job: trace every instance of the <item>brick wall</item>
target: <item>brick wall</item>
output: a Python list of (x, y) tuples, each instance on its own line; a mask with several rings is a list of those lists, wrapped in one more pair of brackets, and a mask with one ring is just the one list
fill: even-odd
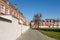
[[(21, 21), (26, 21), (25, 17), (22, 16), (18, 11), (14, 9), (3, 1), (1, 0), (0, 1), (0, 5), (3, 5), (5, 8), (5, 12), (3, 13), (0, 12), (0, 16), (2, 14), (6, 14), (4, 15), (8, 14), (6, 12), (7, 7), (9, 10), (9, 15), (12, 15), (18, 19), (18, 23), (20, 23), (20, 19), (21, 19), (23, 20)], [(14, 13), (15, 14), (12, 13), (13, 11)], [(20, 18), (20, 17), (21, 17), (22, 18)]]

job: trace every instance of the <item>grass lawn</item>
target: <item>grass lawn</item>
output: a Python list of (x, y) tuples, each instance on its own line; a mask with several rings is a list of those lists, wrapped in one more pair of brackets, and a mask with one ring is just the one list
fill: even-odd
[(60, 40), (60, 32), (50, 31), (45, 31), (41, 29), (42, 30), (37, 30), (40, 32), (50, 37)]

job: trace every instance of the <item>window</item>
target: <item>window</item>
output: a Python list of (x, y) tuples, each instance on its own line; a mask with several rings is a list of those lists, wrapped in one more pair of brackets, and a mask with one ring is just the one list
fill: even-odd
[(48, 20), (47, 21), (48, 23)]
[(13, 10), (12, 15), (14, 15), (14, 11)]
[(51, 20), (50, 21), (51, 23)]
[(10, 14), (9, 9), (8, 7), (6, 10), (6, 14)]
[(0, 12), (5, 13), (5, 9), (4, 5), (0, 5)]
[(43, 22), (45, 22), (44, 19)]

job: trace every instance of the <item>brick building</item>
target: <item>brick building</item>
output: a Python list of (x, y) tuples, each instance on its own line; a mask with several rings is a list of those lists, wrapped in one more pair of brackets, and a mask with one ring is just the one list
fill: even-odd
[[(43, 27), (44, 26), (54, 26), (55, 22), (54, 19), (44, 19), (46, 20), (41, 20), (39, 25)], [(34, 22), (33, 20), (31, 23), (31, 24), (33, 27), (34, 28), (35, 27)]]
[[(21, 14), (21, 12), (18, 11), (18, 8), (17, 5), (13, 5), (9, 2), (9, 0), (0, 0), (0, 17), (3, 16), (5, 17), (5, 16), (8, 16), (10, 15), (13, 16), (18, 19), (18, 23), (24, 24), (24, 22), (26, 22), (26, 20), (25, 17)], [(6, 15), (4, 16), (4, 15)], [(8, 18), (7, 19), (8, 19)]]
[(46, 19), (41, 21), (41, 26), (50, 26), (48, 25), (53, 26), (54, 24), (54, 19)]

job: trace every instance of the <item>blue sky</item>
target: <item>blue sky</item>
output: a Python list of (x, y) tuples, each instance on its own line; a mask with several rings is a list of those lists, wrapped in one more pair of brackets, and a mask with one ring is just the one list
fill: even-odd
[(53, 18), (53, 19), (56, 18), (60, 18), (60, 0), (11, 0), (9, 1), (13, 4), (17, 4), (18, 6), (18, 10), (20, 10), (23, 14), (25, 17), (27, 21), (29, 21), (33, 19), (34, 14), (39, 13), (43, 14), (42, 15), (42, 19)]

